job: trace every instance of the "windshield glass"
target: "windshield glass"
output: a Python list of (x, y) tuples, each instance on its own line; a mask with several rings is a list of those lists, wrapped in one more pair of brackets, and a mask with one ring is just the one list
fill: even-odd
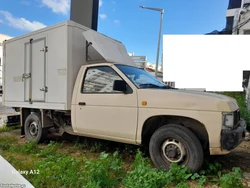
[(163, 84), (163, 83), (159, 81), (153, 76), (149, 73), (142, 69), (130, 66), (122, 65), (116, 65), (118, 69), (126, 75), (137, 87), (142, 89), (143, 88), (166, 88), (167, 86)]

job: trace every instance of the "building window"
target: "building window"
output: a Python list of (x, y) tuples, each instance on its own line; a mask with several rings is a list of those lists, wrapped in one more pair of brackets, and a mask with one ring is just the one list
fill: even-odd
[(119, 93), (119, 91), (114, 91), (113, 89), (113, 85), (115, 80), (122, 80), (118, 74), (110, 67), (106, 66), (101, 66), (103, 67), (96, 67), (90, 68), (87, 70), (83, 84), (82, 91), (82, 93)]
[(175, 88), (175, 82), (164, 82), (165, 84), (171, 87)]
[(250, 35), (250, 29), (248, 30), (244, 30), (244, 35)]

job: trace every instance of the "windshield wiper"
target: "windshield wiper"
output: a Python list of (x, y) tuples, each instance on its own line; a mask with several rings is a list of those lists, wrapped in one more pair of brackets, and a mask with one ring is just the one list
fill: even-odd
[(157, 85), (149, 83), (144, 83), (146, 84), (140, 84), (139, 87), (142, 88), (140, 87), (145, 88), (161, 88), (162, 86)]
[(163, 85), (165, 86), (161, 86), (161, 88), (166, 89), (176, 89), (172, 87), (167, 85)]
[(141, 84), (138, 86), (142, 89), (143, 88), (153, 88), (168, 89), (177, 89), (170, 86), (166, 85), (161, 86), (149, 83), (145, 83), (147, 84)]

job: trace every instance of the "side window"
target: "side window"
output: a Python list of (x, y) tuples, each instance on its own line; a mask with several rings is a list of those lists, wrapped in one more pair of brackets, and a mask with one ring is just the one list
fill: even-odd
[(122, 80), (120, 76), (110, 67), (106, 66), (101, 66), (103, 67), (95, 67), (87, 69), (87, 71), (85, 75), (85, 80), (84, 78), (82, 89), (82, 93), (105, 93), (103, 92), (110, 93), (119, 93), (119, 91), (114, 91), (113, 89), (113, 85), (115, 80)]

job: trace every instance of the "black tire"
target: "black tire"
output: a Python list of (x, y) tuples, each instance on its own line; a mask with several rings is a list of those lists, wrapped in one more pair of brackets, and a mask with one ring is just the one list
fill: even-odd
[(37, 113), (31, 113), (26, 119), (24, 127), (25, 132), (25, 136), (29, 141), (33, 141), (37, 143), (43, 142), (47, 137), (47, 129), (43, 129), (42, 127), (41, 118), (39, 114)]
[(201, 144), (199, 140), (194, 133), (185, 127), (179, 125), (172, 124), (166, 125), (162, 127), (155, 131), (151, 138), (149, 146), (149, 150), (151, 159), (154, 164), (158, 169), (169, 170), (171, 163), (176, 163), (179, 165), (184, 165), (188, 167), (192, 172), (198, 172), (202, 166), (204, 158), (203, 150)]

